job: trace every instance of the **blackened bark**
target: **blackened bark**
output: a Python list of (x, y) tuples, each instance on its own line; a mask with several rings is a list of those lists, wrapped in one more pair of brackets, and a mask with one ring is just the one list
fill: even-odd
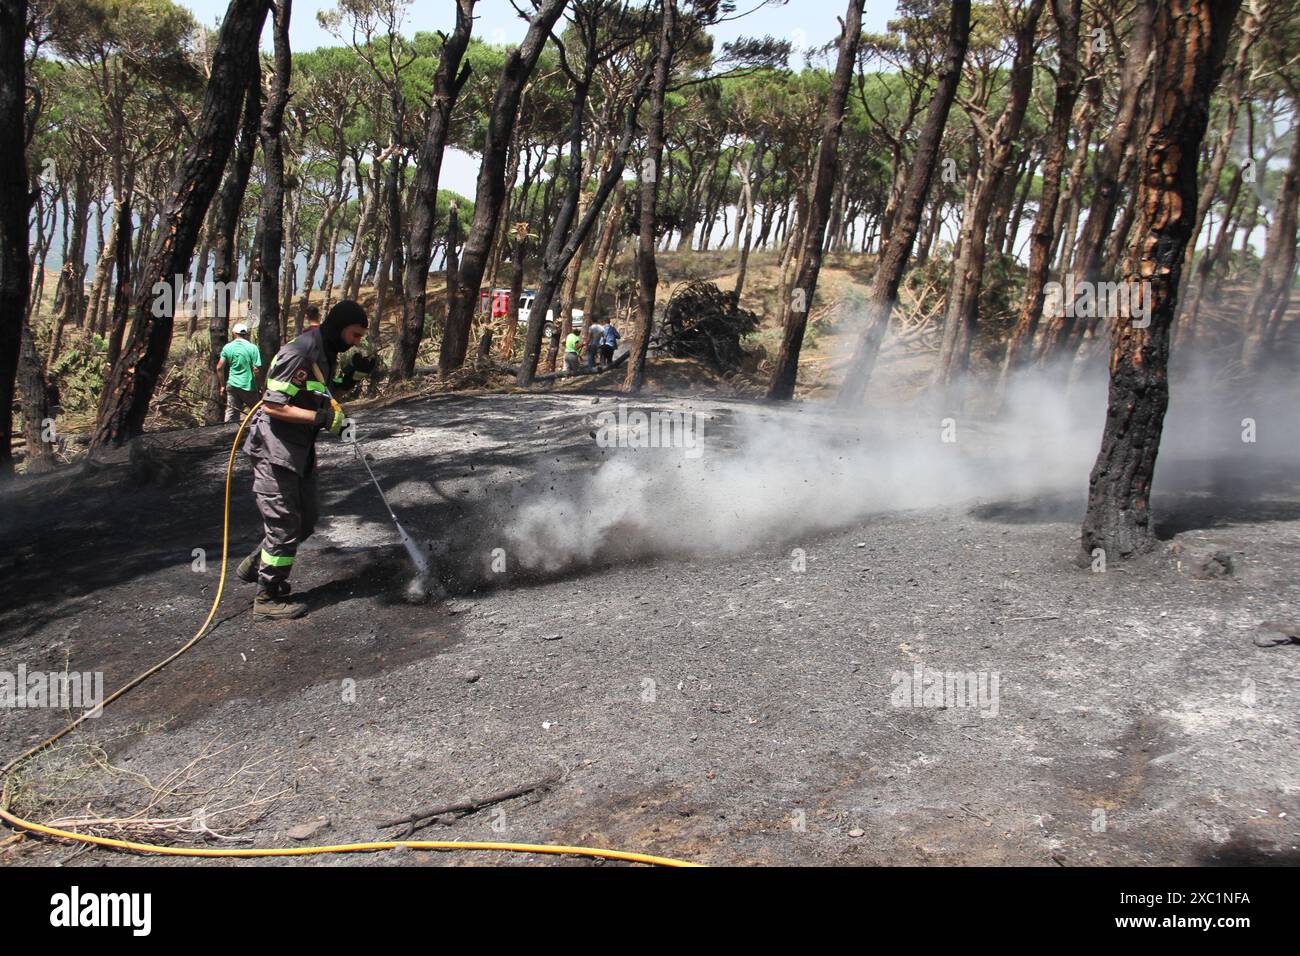
[(504, 174), (520, 98), (549, 34), (565, 7), (567, 0), (544, 0), (531, 20), (524, 40), (507, 58), (491, 109), (477, 184), (473, 222), (460, 259), (459, 273), (454, 294), (449, 290), (448, 312), (439, 357), (440, 375), (444, 377), (464, 362), (472, 318), (477, 305), (482, 278), (493, 243), (506, 191)]
[(1043, 188), (1030, 241), (1030, 259), (1022, 305), (1008, 345), (998, 385), (998, 403), (1003, 400), (1010, 377), (1027, 362), (1044, 304), (1044, 293), (1052, 252), (1056, 243), (1054, 229), (1072, 116), (1079, 89), (1080, 74), (1078, 48), (1081, 0), (1052, 0), (1052, 11), (1057, 27), (1059, 65), (1056, 77), (1055, 95), (1043, 171)]
[(850, 84), (853, 76), (861, 33), (861, 24), (864, 0), (849, 0), (838, 52), (838, 58), (824, 120), (802, 257), (792, 290), (798, 301), (787, 305), (782, 343), (767, 390), (767, 399), (787, 401), (793, 398), (797, 378), (798, 362), (809, 313), (812, 307), (822, 260), (826, 232), (838, 169), (838, 150)]
[(970, 35), (971, 0), (953, 0), (944, 59), (912, 161), (904, 194), (890, 239), (883, 252), (873, 280), (871, 293), (867, 306), (866, 324), (838, 397), (839, 405), (856, 406), (861, 404), (882, 343), (888, 331), (890, 317), (915, 239), (935, 168), (942, 136), (961, 74)]
[(28, 475), (50, 471), (54, 466), (52, 440), (56, 436), (45, 428), (51, 422), (46, 395), (46, 379), (29, 323), (25, 321), (22, 336), (18, 376), (18, 384), (22, 397), (22, 416), (26, 458), (25, 471)]
[[(1153, 110), (1146, 131), (1133, 244), (1128, 259), (1124, 305), (1112, 331), (1108, 409), (1101, 447), (1090, 477), (1087, 512), (1082, 527), (1080, 562), (1089, 564), (1101, 555), (1109, 561), (1149, 550), (1154, 546), (1150, 506), (1151, 487), (1168, 399), (1169, 343), (1185, 249), (1196, 220), (1198, 154), (1207, 124), (1210, 101), (1240, 0), (1168, 0), (1160, 4), (1154, 19), (1153, 44), (1160, 53), (1154, 71)], [(1134, 322), (1133, 299), (1140, 291), (1146, 314)]]
[(24, 47), (27, 30), (27, 6), (25, 0), (0, 0), (0, 125), (6, 132), (0, 139), (0, 480), (12, 478), (14, 467), (12, 453), (12, 413), (16, 379), (26, 314), (30, 277), (28, 218), (33, 197), (28, 182), (25, 140), (16, 132), (25, 128), (26, 68)]
[(291, 56), (288, 37), (292, 0), (276, 0), (273, 17), (275, 72), (266, 106), (262, 115), (259, 133), (265, 174), (259, 212), (258, 236), (260, 240), (259, 273), (252, 281), (258, 281), (259, 320), (259, 346), (263, 369), (268, 369), (281, 344), (280, 270), (284, 243), (284, 160), (282, 139), (284, 115), (290, 92)]
[(625, 181), (621, 179), (615, 184), (612, 200), (608, 205), (592, 261), (586, 295), (584, 301), (588, 319), (594, 320), (595, 311), (602, 296), (609, 267), (617, 250), (619, 235), (619, 226), (625, 199)]
[(970, 211), (963, 220), (959, 243), (961, 251), (952, 271), (946, 320), (934, 383), (942, 389), (951, 385), (968, 370), (970, 353), (976, 331), (987, 249), (988, 224), (1019, 137), (1032, 86), (1036, 30), (1045, 0), (1030, 0), (1016, 31), (1016, 51), (1011, 71), (1007, 106), (999, 118), (987, 142)]
[(233, 145), (249, 77), (256, 65), (258, 42), (268, 7), (268, 0), (232, 0), (221, 26), (201, 115), (194, 127), (194, 137), (176, 171), (160, 210), (160, 222), (132, 308), (134, 317), (131, 340), (109, 375), (91, 442), (92, 449), (111, 443), (117, 444), (142, 433), (151, 398), (166, 361), (174, 325), (174, 308), (162, 307), (152, 288), (159, 283), (171, 284), (176, 273), (186, 274), (202, 223)]
[(447, 298), (449, 302), (454, 296), (458, 279), (459, 261), (458, 257), (462, 239), (460, 232), (459, 203), (452, 199), (448, 205), (447, 228), (444, 244), (444, 267)]
[[(1134, 31), (1122, 73), (1117, 117), (1095, 169), (1088, 214), (1071, 267), (1076, 289), (1098, 281), (1107, 237), (1111, 229), (1120, 193), (1121, 167), (1126, 151), (1137, 134), (1135, 121), (1144, 100), (1139, 94), (1146, 82), (1152, 41), (1152, 21), (1156, 5), (1152, 0), (1143, 0), (1137, 4)], [(1070, 350), (1076, 327), (1073, 308), (1067, 308), (1050, 323), (1043, 353), (1043, 361), (1064, 357)], [(1163, 57), (1164, 51), (1156, 45), (1156, 59)]]
[(261, 114), (260, 71), (255, 65), (245, 94), (241, 128), (231, 167), (220, 190), (214, 225), (213, 301), (209, 318), (209, 369), (211, 376), (205, 419), (206, 424), (216, 424), (222, 421), (224, 411), (220, 396), (221, 384), (215, 370), (222, 350), (228, 341), (230, 308), (237, 264), (236, 231), (256, 147)]
[(456, 23), (453, 33), (444, 37), (429, 110), (428, 126), (418, 155), (410, 215), (409, 244), (403, 279), (403, 313), (395, 345), (389, 379), (395, 382), (413, 376), (419, 343), (424, 333), (427, 283), (431, 259), (431, 248), (436, 216), (436, 200), (442, 159), (449, 133), (451, 112), (458, 95), (470, 72), (468, 65), (461, 69), (461, 61), (469, 43), (475, 0), (457, 0)]
[(631, 394), (639, 392), (644, 382), (645, 364), (652, 327), (658, 280), (658, 273), (655, 253), (656, 233), (656, 210), (665, 135), (665, 97), (672, 66), (673, 52), (673, 36), (676, 28), (677, 0), (662, 0), (663, 9), (652, 83), (649, 92), (649, 124), (646, 147), (639, 175), (640, 202), (637, 256), (637, 321), (630, 340), (628, 368), (624, 382), (624, 391)]
[[(1296, 260), (1297, 205), (1300, 200), (1300, 135), (1295, 135), (1273, 221), (1267, 237), (1266, 251), (1260, 266), (1258, 279), (1248, 306), (1243, 327), (1242, 354), (1245, 364), (1252, 370), (1262, 370), (1269, 357), (1269, 351), (1292, 293)], [(1257, 340), (1252, 339), (1253, 333), (1260, 333)]]

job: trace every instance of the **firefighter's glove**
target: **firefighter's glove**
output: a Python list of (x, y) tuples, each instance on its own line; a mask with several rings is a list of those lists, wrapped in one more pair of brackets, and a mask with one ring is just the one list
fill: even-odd
[(346, 416), (343, 409), (336, 400), (330, 399), (330, 407), (322, 409), (317, 412), (316, 425), (336, 436), (340, 435), (346, 423)]

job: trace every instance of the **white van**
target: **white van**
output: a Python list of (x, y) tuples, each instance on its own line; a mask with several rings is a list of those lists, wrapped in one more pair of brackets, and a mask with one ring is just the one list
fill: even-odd
[[(518, 320), (520, 328), (526, 328), (536, 294), (535, 290), (525, 290), (520, 297)], [(573, 308), (571, 312), (571, 325), (574, 330), (583, 329), (585, 314), (583, 309)], [(554, 326), (554, 309), (548, 309), (543, 334), (544, 339), (550, 339)]]

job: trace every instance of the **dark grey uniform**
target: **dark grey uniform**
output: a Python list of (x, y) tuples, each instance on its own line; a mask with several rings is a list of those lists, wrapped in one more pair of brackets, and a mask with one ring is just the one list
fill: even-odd
[[(250, 433), (242, 449), (254, 459), (253, 490), (265, 531), (260, 554), (259, 585), (270, 595), (280, 594), (293, 566), (298, 546), (312, 534), (319, 514), (317, 490), (315, 441), (320, 428), (314, 425), (277, 421), (259, 409), (250, 423)], [(351, 388), (354, 383), (334, 377), (334, 361), (326, 350), (319, 327), (303, 333), (279, 350), (268, 371), (263, 403), (301, 407), (315, 412), (330, 405), (330, 392)], [(318, 375), (331, 379), (332, 390)]]

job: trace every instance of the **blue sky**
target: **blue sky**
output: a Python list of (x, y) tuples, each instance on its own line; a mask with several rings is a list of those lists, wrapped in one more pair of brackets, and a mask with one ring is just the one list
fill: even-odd
[[(732, 40), (740, 36), (771, 36), (790, 39), (800, 46), (821, 45), (838, 35), (837, 17), (843, 17), (847, 5), (846, 0), (799, 0), (761, 5), (761, 0), (737, 0), (737, 14), (753, 11), (731, 22), (719, 24), (711, 31), (718, 41)], [(526, 28), (508, 0), (479, 0), (476, 9), (475, 35), (490, 42), (519, 42)], [(334, 0), (294, 0), (290, 35), (291, 45), (294, 50), (310, 49), (339, 42), (317, 24), (316, 12), (335, 8)], [(454, 6), (451, 0), (412, 0), (407, 9), (406, 33), (451, 29), (454, 23)], [(179, 0), (205, 25), (214, 26), (224, 14), (229, 0)], [(863, 27), (870, 32), (882, 32), (887, 20), (895, 14), (893, 1), (867, 0)], [(263, 47), (269, 49), (270, 30), (269, 23), (263, 37)], [(527, 0), (520, 0), (520, 5), (527, 8)]]
[[(791, 0), (764, 4), (759, 0), (737, 0), (736, 19), (719, 24), (711, 32), (718, 44), (744, 36), (770, 36), (789, 40), (799, 49), (823, 45), (839, 36), (838, 18), (844, 16), (847, 0)], [(526, 21), (519, 17), (509, 0), (477, 0), (474, 35), (491, 43), (520, 42), (526, 31)], [(294, 0), (290, 28), (290, 45), (293, 50), (308, 50), (342, 43), (319, 25), (316, 13), (336, 9), (336, 0)], [(408, 5), (404, 33), (448, 31), (454, 26), (454, 5), (451, 0), (414, 0)], [(473, 198), (479, 160), (453, 148), (444, 157), (440, 186)], [(189, 8), (199, 22), (210, 27), (218, 25), (230, 0), (179, 0), (181, 6)], [(867, 0), (863, 28), (870, 32), (883, 32), (888, 19), (894, 16), (895, 3)], [(270, 52), (272, 37), (269, 17), (262, 39), (263, 48)], [(532, 9), (527, 0), (518, 0), (522, 8)]]

